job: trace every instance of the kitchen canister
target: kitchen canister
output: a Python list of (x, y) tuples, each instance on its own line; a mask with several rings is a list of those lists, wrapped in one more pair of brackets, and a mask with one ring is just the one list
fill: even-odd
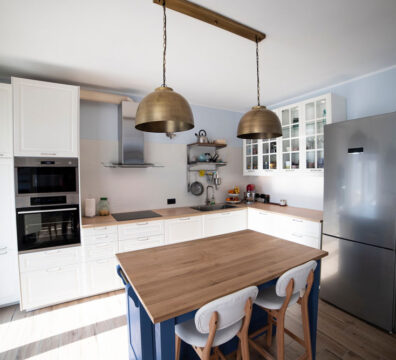
[(88, 217), (94, 217), (96, 214), (96, 202), (95, 198), (87, 198), (89, 199), (85, 199), (85, 216)]

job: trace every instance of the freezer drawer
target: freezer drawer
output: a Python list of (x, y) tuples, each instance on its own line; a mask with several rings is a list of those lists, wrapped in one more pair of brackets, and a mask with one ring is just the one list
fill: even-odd
[(393, 301), (395, 274), (395, 251), (385, 249), (323, 235), (323, 250), (329, 251), (329, 256), (325, 257), (322, 262), (320, 298), (354, 315), (389, 331), (393, 329), (394, 305)]

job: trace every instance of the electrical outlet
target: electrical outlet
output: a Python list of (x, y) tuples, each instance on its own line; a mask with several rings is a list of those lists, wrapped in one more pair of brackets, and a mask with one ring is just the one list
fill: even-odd
[(171, 199), (167, 199), (167, 203), (168, 205), (175, 204), (176, 204), (176, 199), (174, 198), (169, 198)]

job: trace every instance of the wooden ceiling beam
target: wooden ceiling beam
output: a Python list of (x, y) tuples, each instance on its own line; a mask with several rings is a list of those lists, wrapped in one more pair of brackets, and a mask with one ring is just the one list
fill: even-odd
[[(250, 40), (254, 41), (258, 40), (259, 42), (266, 38), (266, 34), (238, 22), (213, 11), (191, 2), (184, 0), (166, 0), (166, 7), (173, 10), (210, 24), (222, 29), (243, 37)], [(163, 6), (164, 0), (153, 0), (153, 3)]]

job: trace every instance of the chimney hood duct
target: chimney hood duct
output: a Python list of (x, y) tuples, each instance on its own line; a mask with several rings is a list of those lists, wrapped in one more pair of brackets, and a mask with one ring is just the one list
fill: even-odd
[(135, 122), (136, 112), (139, 104), (132, 101), (122, 101), (118, 107), (118, 124), (119, 146), (119, 163), (106, 164), (105, 167), (122, 168), (136, 168), (159, 167), (152, 163), (146, 163), (144, 157), (144, 133), (135, 128)]

